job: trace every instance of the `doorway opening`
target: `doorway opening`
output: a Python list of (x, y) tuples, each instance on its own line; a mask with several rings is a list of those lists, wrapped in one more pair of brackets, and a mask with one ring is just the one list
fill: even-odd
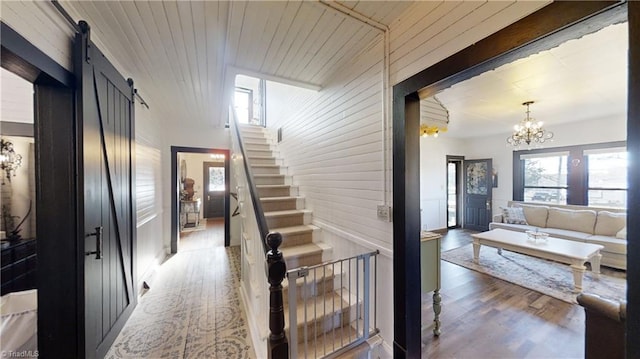
[(462, 162), (465, 158), (462, 156), (453, 156), (447, 155), (447, 186), (446, 184), (447, 192), (447, 228), (460, 228), (462, 221), (462, 193), (461, 189), (462, 179)]
[[(224, 231), (224, 241), (219, 245), (230, 246), (230, 178), (229, 173), (230, 157), (229, 150), (223, 149), (212, 149), (171, 146), (172, 174), (172, 191), (171, 195), (172, 203), (171, 253), (177, 253), (181, 240), (188, 237), (223, 238), (219, 236), (198, 236), (198, 232), (214, 231)], [(213, 244), (208, 242), (207, 246)]]

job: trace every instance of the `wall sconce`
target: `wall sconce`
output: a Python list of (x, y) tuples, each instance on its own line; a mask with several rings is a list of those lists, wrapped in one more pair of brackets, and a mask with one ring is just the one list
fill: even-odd
[[(12, 142), (0, 139), (0, 169), (6, 171), (6, 177), (9, 182), (11, 181), (11, 175), (16, 176), (16, 170), (21, 166), (22, 158), (20, 154), (15, 153)], [(2, 184), (5, 184), (3, 177)]]
[(438, 137), (439, 133), (442, 133), (447, 131), (446, 127), (432, 126), (431, 126), (423, 124), (420, 127), (420, 136), (423, 137), (433, 136), (434, 137)]

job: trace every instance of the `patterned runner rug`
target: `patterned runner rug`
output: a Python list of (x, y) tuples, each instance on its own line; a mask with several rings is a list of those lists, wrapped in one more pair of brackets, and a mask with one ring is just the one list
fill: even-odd
[[(473, 248), (471, 243), (461, 247), (447, 251), (442, 253), (442, 259), (447, 261), (542, 293), (570, 303), (577, 303), (576, 299), (577, 293), (572, 292), (573, 288), (573, 275), (569, 265), (502, 250), (502, 255), (498, 254), (495, 248), (483, 246), (480, 251), (479, 264), (473, 263)], [(601, 266), (600, 278), (595, 278), (587, 263), (587, 270), (584, 275), (583, 282), (583, 291), (613, 300), (626, 300), (626, 272)]]

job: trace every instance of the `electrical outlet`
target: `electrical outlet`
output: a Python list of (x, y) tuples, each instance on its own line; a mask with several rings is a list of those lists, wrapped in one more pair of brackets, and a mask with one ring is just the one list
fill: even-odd
[(378, 205), (377, 208), (377, 215), (378, 219), (379, 219), (390, 222), (391, 220), (391, 207), (387, 205)]

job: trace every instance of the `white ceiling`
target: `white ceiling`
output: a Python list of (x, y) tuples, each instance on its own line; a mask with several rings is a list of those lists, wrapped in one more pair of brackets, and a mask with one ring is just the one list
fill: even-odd
[(536, 101), (530, 107), (532, 117), (545, 123), (546, 127), (567, 123), (593, 119), (614, 120), (626, 120), (627, 98), (627, 50), (628, 46), (627, 23), (611, 26), (582, 38), (569, 41), (555, 48), (518, 60), (459, 83), (435, 95), (450, 113), (450, 121), (446, 136), (460, 138), (483, 136), (510, 132), (515, 124), (519, 123), (525, 116), (526, 107), (521, 104), (526, 101)]
[[(224, 123), (221, 112), (225, 106), (224, 85), (233, 84), (233, 80), (225, 77), (229, 68), (245, 70), (247, 74), (263, 74), (269, 79), (279, 78), (321, 87), (336, 70), (341, 68), (367, 46), (380, 33), (376, 29), (350, 17), (318, 1), (166, 1), (60, 1), (75, 20), (85, 19), (92, 28), (92, 38), (96, 43), (125, 75), (135, 74), (135, 85), (143, 96), (152, 92), (150, 105), (158, 108), (170, 118), (212, 124), (220, 128)], [(372, 20), (388, 25), (410, 6), (412, 2), (392, 1), (348, 1), (341, 4)]]

